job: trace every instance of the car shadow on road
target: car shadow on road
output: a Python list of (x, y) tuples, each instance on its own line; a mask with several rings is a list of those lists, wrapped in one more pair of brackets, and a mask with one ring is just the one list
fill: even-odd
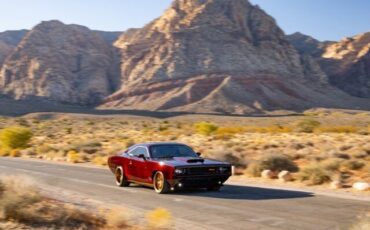
[(214, 192), (207, 191), (203, 189), (192, 189), (171, 193), (173, 195), (195, 196), (202, 197), (224, 199), (251, 200), (260, 200), (283, 199), (287, 199), (314, 197), (314, 194), (309, 192), (293, 191), (276, 189), (264, 188), (246, 186), (230, 185), (224, 185), (220, 191)]

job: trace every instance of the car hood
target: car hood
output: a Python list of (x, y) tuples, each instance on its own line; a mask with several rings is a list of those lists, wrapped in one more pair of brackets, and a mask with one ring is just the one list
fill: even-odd
[(161, 159), (154, 159), (157, 161), (162, 162), (168, 165), (175, 166), (194, 166), (221, 165), (229, 165), (228, 163), (214, 160), (201, 158), (185, 157), (173, 157), (175, 158)]

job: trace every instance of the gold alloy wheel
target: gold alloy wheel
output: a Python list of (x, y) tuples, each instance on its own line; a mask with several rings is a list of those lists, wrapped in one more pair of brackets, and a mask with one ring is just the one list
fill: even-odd
[(120, 184), (122, 180), (122, 172), (120, 168), (117, 168), (115, 174), (115, 176), (117, 184)]
[(130, 183), (125, 176), (124, 171), (124, 169), (120, 166), (118, 167), (117, 167), (114, 174), (117, 186), (122, 187), (127, 187), (131, 184)]
[(164, 177), (162, 173), (161, 172), (157, 172), (159, 173), (156, 173), (155, 178), (155, 183), (154, 181), (155, 187), (155, 189), (158, 191), (162, 191), (164, 186)]

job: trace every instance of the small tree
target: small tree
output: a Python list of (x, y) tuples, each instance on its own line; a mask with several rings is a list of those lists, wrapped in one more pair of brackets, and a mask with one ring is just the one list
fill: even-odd
[(200, 123), (196, 123), (195, 126), (197, 133), (205, 135), (210, 135), (216, 131), (217, 131), (218, 128), (219, 127), (214, 124), (207, 122), (198, 122)]
[(32, 138), (32, 133), (28, 128), (20, 127), (11, 127), (3, 129), (0, 133), (0, 143), (3, 148), (12, 149), (19, 149), (27, 147), (31, 138)]

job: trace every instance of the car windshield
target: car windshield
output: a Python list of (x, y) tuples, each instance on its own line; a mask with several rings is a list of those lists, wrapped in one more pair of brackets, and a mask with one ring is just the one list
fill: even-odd
[(198, 157), (198, 156), (190, 147), (183, 145), (155, 145), (150, 147), (151, 154), (152, 158), (164, 158), (183, 157)]

